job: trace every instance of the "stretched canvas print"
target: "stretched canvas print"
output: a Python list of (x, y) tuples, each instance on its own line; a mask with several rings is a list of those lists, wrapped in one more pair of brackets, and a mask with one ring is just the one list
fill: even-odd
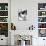
[(27, 11), (28, 10), (20, 10), (19, 8), (18, 15), (18, 20), (22, 21), (26, 21)]

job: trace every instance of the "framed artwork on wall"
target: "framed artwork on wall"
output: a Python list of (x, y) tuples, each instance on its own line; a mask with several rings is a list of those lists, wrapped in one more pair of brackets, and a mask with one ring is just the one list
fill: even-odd
[(27, 14), (27, 10), (20, 10), (19, 8), (18, 13), (18, 20), (21, 21), (26, 21), (27, 19), (26, 18)]

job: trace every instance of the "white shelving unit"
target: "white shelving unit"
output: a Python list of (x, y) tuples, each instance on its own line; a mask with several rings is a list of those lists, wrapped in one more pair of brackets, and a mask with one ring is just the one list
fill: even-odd
[[(10, 23), (8, 21), (9, 18), (8, 18), (8, 3), (0, 3), (0, 30), (1, 30), (0, 35), (7, 35), (6, 37), (8, 37), (8, 23)], [(3, 34), (2, 33), (3, 32)], [(6, 31), (6, 32), (5, 31)], [(5, 32), (5, 33), (4, 33)]]
[[(6, 34), (4, 32), (1, 34), (2, 31), (5, 29), (1, 30), (0, 35), (1, 37), (0, 37), (0, 45), (8, 45), (8, 31), (9, 31), (10, 25), (9, 24), (10, 22), (9, 21), (10, 21), (10, 0), (0, 0), (0, 28), (1, 28), (1, 25), (5, 24), (4, 25), (7, 25), (7, 30), (5, 30), (6, 31)], [(6, 4), (6, 7), (5, 7), (5, 4)], [(3, 8), (6, 8), (6, 9), (3, 9)], [(3, 12), (2, 14), (1, 12)], [(6, 21), (4, 21), (5, 19)], [(2, 38), (3, 40), (1, 40)], [(4, 5), (4, 7), (3, 6)], [(1, 6), (2, 5), (2, 6)], [(7, 12), (7, 13), (6, 13)], [(4, 19), (3, 18), (4, 18)], [(6, 18), (6, 19), (5, 18)], [(7, 20), (6, 19), (7, 19)]]
[(37, 10), (40, 11), (46, 11), (46, 9), (42, 10)]
[[(39, 34), (41, 34), (39, 35), (40, 37), (46, 37), (46, 35), (45, 34), (42, 34), (40, 33), (41, 31), (45, 31), (46, 34), (46, 3), (38, 3), (38, 32), (39, 32)], [(41, 10), (40, 8), (42, 8)], [(40, 35), (41, 35), (41, 36)], [(43, 35), (43, 36), (42, 36)]]

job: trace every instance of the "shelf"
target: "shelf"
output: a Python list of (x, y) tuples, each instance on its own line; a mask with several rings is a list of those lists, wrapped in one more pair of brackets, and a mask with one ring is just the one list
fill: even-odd
[(7, 16), (0, 16), (1, 17), (9, 17)]
[(7, 22), (0, 22), (1, 23), (9, 23)]
[(46, 11), (46, 10), (37, 10), (40, 11)]
[(0, 10), (1, 11), (9, 11), (7, 10)]
[(40, 23), (46, 23), (46, 22), (37, 22)]
[(40, 17), (46, 17), (46, 15), (42, 16), (37, 16)]
[(46, 28), (37, 28), (40, 29), (46, 29)]

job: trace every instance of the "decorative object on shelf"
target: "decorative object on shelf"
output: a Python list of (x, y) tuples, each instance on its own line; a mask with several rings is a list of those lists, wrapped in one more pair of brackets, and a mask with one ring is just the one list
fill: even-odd
[(38, 22), (46, 22), (46, 17), (38, 17)]
[(11, 24), (11, 30), (16, 30), (16, 26), (12, 23)]
[(8, 22), (8, 19), (7, 21), (8, 17), (0, 17), (0, 22)]
[(46, 11), (42, 11), (42, 16), (46, 16)]
[(8, 37), (8, 24), (6, 23), (0, 23), (0, 35), (5, 35), (5, 37)]
[(30, 27), (29, 25), (29, 30), (34, 30), (35, 27), (32, 25)]
[(8, 16), (8, 11), (0, 11), (0, 16)]
[(44, 10), (44, 8), (40, 8), (40, 10)]
[(8, 10), (8, 6), (5, 6), (5, 10)]
[(0, 5), (0, 9), (1, 11), (1, 7)]
[(43, 21), (41, 17), (39, 17), (38, 20), (38, 22), (42, 22)]
[(45, 15), (45, 12), (42, 12), (42, 15)]
[(38, 28), (46, 28), (46, 23), (41, 24), (43, 23), (39, 23), (38, 26)]
[(39, 29), (39, 37), (46, 37), (46, 29)]
[(38, 16), (46, 16), (46, 11), (38, 11)]
[(20, 10), (19, 8), (18, 15), (18, 20), (22, 21), (26, 21), (27, 11), (28, 10)]
[(3, 30), (8, 30), (8, 23), (0, 23), (0, 29)]
[(38, 3), (38, 10), (46, 10), (46, 3)]
[(8, 10), (8, 3), (0, 3), (0, 10)]

